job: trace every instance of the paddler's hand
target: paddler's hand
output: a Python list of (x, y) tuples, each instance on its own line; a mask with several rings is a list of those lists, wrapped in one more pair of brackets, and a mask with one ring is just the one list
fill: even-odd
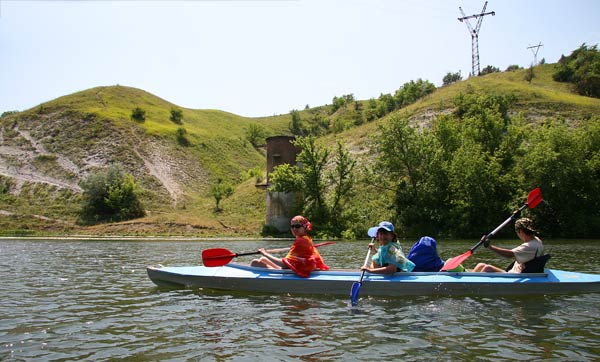
[(363, 270), (367, 272), (371, 272), (370, 268), (371, 270), (371, 268), (364, 266), (362, 268), (361, 266), (361, 271), (363, 271)]
[(488, 237), (487, 239), (487, 235), (483, 235), (481, 239), (479, 240), (484, 242), (483, 243), (483, 244), (485, 248), (489, 248), (489, 247), (491, 243), (491, 241)]
[(259, 251), (258, 252), (264, 256), (266, 256), (267, 253), (268, 255), (268, 253), (265, 248), (261, 248), (257, 250)]

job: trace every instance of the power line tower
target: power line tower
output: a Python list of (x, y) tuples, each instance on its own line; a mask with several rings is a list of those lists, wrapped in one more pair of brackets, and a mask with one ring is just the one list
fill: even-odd
[[(534, 60), (533, 64), (534, 66), (537, 65), (537, 54), (539, 50), (539, 48), (543, 46), (540, 41), (540, 43), (538, 45), (532, 46), (527, 47), (527, 49), (531, 49), (534, 55)], [(535, 51), (534, 49), (535, 47)]]
[[(478, 45), (478, 34), (481, 27), (482, 20), (485, 15), (495, 15), (495, 11), (487, 12), (486, 14), (485, 10), (488, 2), (486, 1), (480, 14), (474, 14), (470, 16), (466, 16), (464, 12), (460, 6), (459, 8), (463, 16), (463, 17), (457, 19), (461, 22), (465, 22), (469, 31), (471, 35), (472, 43), (472, 75), (475, 76), (480, 74), (479, 48)], [(471, 25), (468, 20), (472, 18), (478, 19), (474, 29)]]

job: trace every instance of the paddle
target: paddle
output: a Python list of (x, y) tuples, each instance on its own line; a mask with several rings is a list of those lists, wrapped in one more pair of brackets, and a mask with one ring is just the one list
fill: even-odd
[(523, 210), (528, 207), (532, 209), (534, 208), (543, 200), (540, 188), (536, 188), (529, 193), (527, 198), (527, 202), (523, 205), (516, 211), (507, 219), (495, 229), (490, 233), (481, 239), (478, 243), (465, 253), (463, 254), (448, 260), (441, 269), (440, 271), (445, 271), (453, 269), (457, 267), (461, 264), (472, 255), (475, 250), (488, 239), (492, 237), (500, 230), (510, 222), (516, 218), (519, 213)]
[[(234, 257), (259, 254), (261, 253), (257, 251), (242, 253), (234, 253), (227, 249), (223, 248), (212, 248), (210, 249), (206, 249), (202, 251), (202, 258), (203, 264), (207, 267), (213, 267), (222, 266), (228, 264)], [(279, 249), (266, 250), (270, 253), (275, 253), (288, 251), (291, 248), (283, 248)], [(335, 242), (324, 242), (313, 245), (316, 247), (327, 245), (335, 244)]]
[[(358, 303), (358, 301), (359, 293), (366, 270), (363, 269), (362, 271), (358, 282), (354, 282), (351, 288), (350, 296), (351, 298), (351, 305), (355, 307)], [(369, 244), (367, 255), (364, 262), (364, 267), (367, 267), (372, 247), (373, 241), (374, 243), (375, 238), (372, 238), (370, 243)]]

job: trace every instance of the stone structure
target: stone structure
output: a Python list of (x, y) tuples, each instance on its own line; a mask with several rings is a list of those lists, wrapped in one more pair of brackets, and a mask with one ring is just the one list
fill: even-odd
[(267, 171), (266, 184), (257, 186), (267, 188), (266, 213), (266, 225), (274, 228), (281, 232), (289, 231), (289, 221), (297, 210), (298, 200), (298, 195), (294, 192), (272, 192), (267, 189), (270, 185), (270, 180), (269, 176), (276, 166), (283, 164), (296, 165), (296, 157), (299, 151), (291, 142), (296, 138), (288, 136), (274, 136), (266, 139), (267, 145)]

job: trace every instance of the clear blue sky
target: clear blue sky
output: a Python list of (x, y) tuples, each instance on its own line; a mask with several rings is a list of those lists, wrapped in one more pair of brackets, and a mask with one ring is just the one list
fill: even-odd
[[(351, 93), (358, 99), (376, 98), (382, 93), (392, 93), (407, 81), (423, 78), (439, 86), (445, 73), (460, 71), (466, 77), (471, 69), (471, 40), (466, 25), (458, 21), (460, 5), (467, 15), (481, 12), (484, 0), (386, 0), (156, 1), (40, 1), (0, 0), (0, 111), (24, 110), (58, 97), (93, 87), (119, 84), (142, 89), (183, 107), (198, 109), (218, 109), (245, 116), (267, 116), (331, 103), (333, 97)], [(585, 42), (590, 45), (600, 44), (600, 0), (490, 0), (486, 11), (495, 11), (497, 15), (484, 17), (479, 38), (481, 66), (493, 65), (503, 70), (509, 65), (529, 66), (534, 54), (526, 47), (542, 42), (537, 58), (553, 63)]]

